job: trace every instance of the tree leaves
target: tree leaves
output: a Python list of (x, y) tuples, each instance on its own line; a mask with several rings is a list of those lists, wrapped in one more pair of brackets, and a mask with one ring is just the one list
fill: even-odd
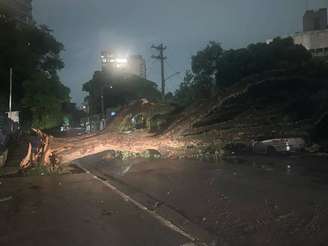
[(92, 79), (83, 85), (83, 91), (90, 93), (85, 100), (87, 100), (92, 114), (96, 114), (101, 112), (101, 95), (104, 94), (104, 104), (105, 108), (115, 107), (126, 104), (133, 100), (142, 98), (146, 98), (152, 101), (160, 99), (160, 93), (157, 88), (157, 84), (151, 81), (142, 78), (135, 75), (122, 74), (118, 76), (113, 76), (110, 74), (100, 71), (96, 71), (94, 74)]
[[(23, 111), (21, 115), (32, 115), (33, 126), (42, 128), (51, 126), (52, 127), (61, 121), (60, 114), (62, 103), (69, 100), (69, 90), (59, 81), (57, 71), (65, 66), (60, 57), (60, 53), (64, 47), (53, 37), (50, 29), (45, 26), (41, 26), (27, 25), (16, 23), (12, 17), (5, 19), (0, 19), (0, 28), (1, 32), (0, 39), (0, 93), (1, 101), (7, 101), (9, 92), (9, 68), (13, 67), (14, 75), (13, 94), (14, 110)], [(6, 104), (2, 104), (1, 111), (7, 110)]]
[[(280, 70), (287, 71), (291, 71), (295, 73), (301, 73), (309, 70), (308, 68), (313, 67), (315, 63), (310, 53), (302, 45), (295, 45), (292, 38), (276, 38), (270, 44), (262, 43), (252, 44), (245, 48), (233, 50), (223, 50), (219, 43), (212, 41), (202, 50), (192, 57), (192, 72), (187, 72), (184, 82), (180, 86), (175, 95), (177, 101), (183, 104), (189, 104), (193, 99), (204, 98), (208, 98), (218, 93), (219, 90), (229, 87), (240, 82), (243, 78), (268, 71)], [(323, 74), (324, 67), (322, 63), (317, 66), (318, 70), (317, 74)]]

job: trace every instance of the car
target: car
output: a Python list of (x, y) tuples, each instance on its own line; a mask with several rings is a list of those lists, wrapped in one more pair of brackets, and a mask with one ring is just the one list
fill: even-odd
[(252, 145), (253, 147), (253, 151), (259, 153), (265, 153), (284, 152), (300, 152), (304, 150), (305, 148), (305, 143), (304, 139), (300, 138), (281, 138), (279, 139), (270, 139), (256, 142)]

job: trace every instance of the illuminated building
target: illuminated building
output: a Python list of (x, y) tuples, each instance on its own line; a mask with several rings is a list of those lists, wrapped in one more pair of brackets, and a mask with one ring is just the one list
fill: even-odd
[(140, 55), (133, 55), (125, 57), (119, 56), (114, 53), (110, 51), (103, 51), (101, 54), (102, 70), (105, 71), (109, 72), (113, 74), (118, 73), (131, 74), (136, 75), (142, 78), (146, 79), (146, 64), (144, 58)]

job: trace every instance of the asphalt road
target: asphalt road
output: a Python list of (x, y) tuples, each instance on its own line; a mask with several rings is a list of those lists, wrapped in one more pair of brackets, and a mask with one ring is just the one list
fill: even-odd
[[(123, 162), (117, 161), (107, 161), (105, 152), (75, 161), (87, 172), (54, 177), (0, 178), (0, 245), (52, 245), (56, 246), (61, 245), (132, 245), (197, 245), (202, 242), (209, 246), (250, 245), (280, 245), (325, 245), (328, 240), (328, 209), (326, 159), (296, 159), (288, 158), (251, 160), (253, 165), (226, 163), (207, 163), (195, 161), (181, 160), (176, 161), (162, 160), (153, 161), (137, 160)], [(302, 166), (296, 163), (302, 161)]]
[(169, 245), (175, 246), (187, 244), (191, 241), (179, 232), (169, 226), (166, 221), (153, 215), (151, 211), (147, 211), (137, 206), (109, 188), (106, 184), (88, 174), (83, 173), (54, 177), (0, 178), (0, 246), (12, 245), (27, 246), (53, 246), (83, 246), (100, 245), (123, 246), (138, 245), (142, 246)]
[[(105, 160), (106, 153), (101, 153), (96, 155), (87, 157), (77, 161), (80, 165), (101, 178), (110, 182), (123, 191), (142, 203), (154, 208), (154, 211), (172, 219), (174, 223), (183, 228), (192, 235), (199, 237), (209, 244), (216, 245), (299, 245), (327, 245), (328, 237), (328, 224), (327, 169), (324, 164), (328, 164), (327, 159), (313, 159), (287, 157), (252, 160), (251, 165), (243, 163), (239, 164), (229, 162), (225, 163), (206, 163), (195, 161), (182, 160), (172, 161), (167, 160), (149, 161), (141, 160), (122, 162)], [(179, 215), (194, 226), (195, 230), (191, 230), (181, 222)], [(203, 237), (204, 233), (197, 234), (202, 229), (211, 235)], [(170, 211), (161, 213), (165, 209)]]

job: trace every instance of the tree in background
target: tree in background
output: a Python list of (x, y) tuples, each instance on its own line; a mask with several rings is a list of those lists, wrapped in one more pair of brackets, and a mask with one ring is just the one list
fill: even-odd
[(193, 76), (193, 85), (195, 92), (197, 96), (202, 98), (204, 97), (208, 97), (212, 95), (215, 84), (215, 79), (219, 60), (223, 52), (222, 46), (218, 42), (210, 41), (206, 48), (200, 51), (194, 56), (192, 56), (192, 64), (191, 64)]
[(108, 81), (104, 75), (105, 74), (100, 71), (96, 71), (93, 75), (92, 79), (89, 81), (83, 84), (83, 91), (87, 92), (89, 94), (88, 95), (85, 99), (85, 100), (89, 106), (89, 110), (90, 114), (96, 114), (101, 112), (101, 96), (106, 85)]
[(292, 38), (276, 38), (270, 44), (263, 43), (251, 44), (246, 48), (224, 51), (217, 64), (216, 84), (218, 88), (223, 88), (228, 87), (236, 83), (240, 82), (240, 80), (248, 76), (265, 72), (266, 71), (280, 70), (285, 71), (301, 71), (305, 65), (308, 64), (311, 59), (311, 55), (302, 45), (295, 45)]
[(94, 74), (92, 79), (83, 85), (83, 90), (89, 94), (86, 99), (88, 102), (91, 115), (92, 114), (97, 114), (101, 112), (101, 97), (103, 93), (104, 99), (104, 104), (105, 108), (110, 108), (120, 106), (128, 103), (135, 99), (145, 98), (151, 101), (156, 101), (160, 99), (160, 93), (157, 88), (157, 84), (153, 82), (139, 77), (135, 75), (127, 75), (123, 74), (121, 75), (113, 76), (107, 73), (100, 71), (96, 71)]
[(187, 105), (191, 103), (192, 103), (195, 98), (195, 94), (196, 90), (193, 82), (194, 76), (190, 70), (187, 70), (185, 76), (184, 75), (184, 80), (179, 86), (175, 93), (175, 97), (178, 101), (179, 104), (183, 105)]
[(45, 75), (40, 73), (34, 77), (29, 80), (25, 81), (23, 85), (24, 89), (24, 96), (22, 102), (22, 107), (32, 114), (32, 126), (37, 128), (46, 129), (52, 128), (61, 124), (63, 119), (64, 114), (63, 109), (63, 103), (70, 101), (69, 94), (69, 89), (64, 86), (57, 80), (50, 78)]
[(285, 73), (310, 76), (317, 76), (327, 74), (327, 63), (320, 61), (312, 57), (310, 52), (300, 45), (295, 45), (292, 38), (276, 38), (270, 44), (262, 43), (252, 44), (245, 48), (233, 50), (228, 50), (224, 51), (218, 42), (211, 42), (202, 50), (192, 57), (192, 72), (188, 71), (184, 80), (175, 94), (176, 101), (182, 104), (186, 105), (195, 99), (208, 98), (216, 94), (221, 90), (232, 86), (239, 83), (246, 77), (271, 71), (280, 71)]
[(0, 50), (1, 54), (0, 59), (0, 93), (1, 111), (8, 111), (9, 77), (9, 69), (13, 68), (14, 72), (13, 97), (13, 109), (21, 112), (24, 124), (30, 123), (35, 127), (46, 128), (55, 126), (61, 122), (61, 109), (63, 101), (69, 101), (69, 89), (62, 85), (56, 72), (64, 66), (59, 54), (63, 49), (63, 45), (57, 41), (51, 34), (51, 30), (44, 26), (36, 26), (17, 23), (13, 18), (0, 18), (0, 28), (1, 32), (0, 39)]
[(76, 104), (77, 103), (65, 102), (63, 106), (64, 117), (69, 121), (69, 125), (73, 127), (79, 127), (82, 119), (85, 117), (87, 117), (87, 113), (83, 110), (78, 108)]

